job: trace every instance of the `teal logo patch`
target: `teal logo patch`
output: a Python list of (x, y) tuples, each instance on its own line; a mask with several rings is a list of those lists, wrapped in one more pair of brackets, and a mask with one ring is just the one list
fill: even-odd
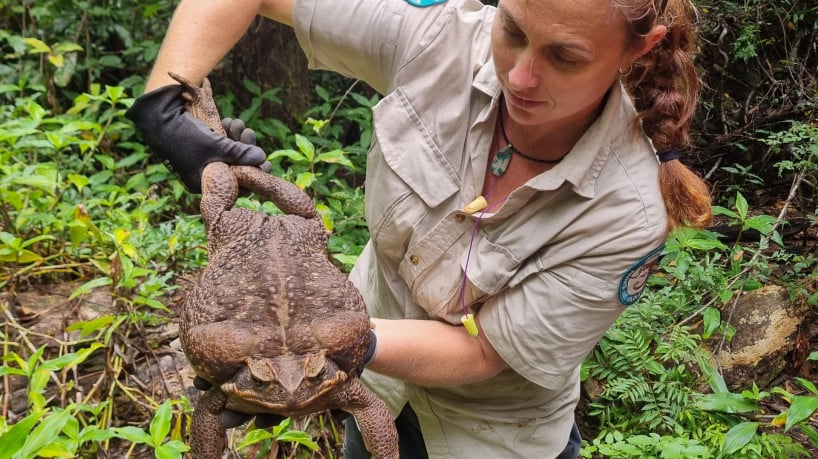
[(641, 296), (644, 290), (648, 278), (654, 267), (658, 264), (664, 245), (662, 245), (638, 261), (624, 273), (619, 286), (619, 298), (621, 303), (626, 306), (634, 304)]
[(444, 3), (448, 0), (404, 0), (411, 5), (418, 7), (426, 7), (438, 4)]

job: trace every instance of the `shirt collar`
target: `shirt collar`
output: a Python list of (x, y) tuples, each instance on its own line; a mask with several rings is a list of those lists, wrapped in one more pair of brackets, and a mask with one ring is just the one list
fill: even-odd
[(621, 83), (617, 82), (611, 88), (601, 114), (592, 124), (561, 162), (553, 168), (534, 178), (529, 184), (536, 189), (547, 190), (557, 189), (566, 182), (570, 183), (574, 192), (585, 198), (593, 198), (595, 193), (595, 184), (600, 172), (607, 161), (613, 145), (624, 135), (628, 133), (636, 112)]
[[(555, 190), (567, 182), (571, 183), (574, 192), (585, 198), (592, 198), (595, 193), (595, 182), (607, 160), (613, 144), (630, 131), (631, 125), (637, 114), (630, 98), (621, 82), (616, 82), (610, 90), (601, 113), (561, 162), (551, 169), (529, 181), (529, 186), (541, 190)], [(487, 120), (497, 105), (501, 92), (492, 57), (490, 55), (486, 62), (480, 67), (473, 81), (473, 87), (491, 98), (491, 103), (485, 107), (479, 117), (480, 120)]]

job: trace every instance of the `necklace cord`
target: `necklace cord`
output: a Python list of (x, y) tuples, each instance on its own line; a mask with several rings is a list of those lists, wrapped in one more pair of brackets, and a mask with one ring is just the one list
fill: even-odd
[(546, 164), (556, 164), (563, 160), (568, 153), (567, 152), (557, 159), (544, 159), (533, 157), (524, 153), (515, 147), (510, 141), (507, 135), (503, 119), (503, 112), (504, 100), (501, 100), (500, 103), (498, 116), (501, 130), (504, 140), (513, 153), (531, 161)]

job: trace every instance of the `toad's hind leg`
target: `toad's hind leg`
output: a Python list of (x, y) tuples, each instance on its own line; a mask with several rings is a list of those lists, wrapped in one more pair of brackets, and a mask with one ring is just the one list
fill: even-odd
[(201, 394), (196, 400), (193, 412), (189, 443), (190, 451), (187, 457), (191, 459), (218, 459), (222, 457), (227, 444), (227, 435), (219, 420), (219, 415), (224, 409), (226, 401), (226, 395), (220, 390), (215, 388)]
[(368, 389), (357, 379), (353, 379), (339, 395), (341, 409), (353, 415), (362, 435), (366, 447), (374, 459), (399, 459), (398, 434), (390, 412), (384, 402)]
[(238, 180), (240, 186), (256, 193), (266, 200), (271, 201), (285, 213), (297, 215), (309, 219), (316, 218), (318, 215), (311, 198), (302, 190), (295, 185), (282, 179), (269, 174), (256, 167), (246, 166), (232, 166), (232, 170)]

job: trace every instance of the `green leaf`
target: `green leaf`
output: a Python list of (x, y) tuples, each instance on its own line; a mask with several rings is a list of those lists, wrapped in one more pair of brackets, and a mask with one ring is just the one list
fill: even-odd
[(299, 188), (304, 189), (309, 188), (315, 181), (315, 174), (308, 172), (305, 172), (298, 174), (296, 178), (295, 183)]
[(182, 453), (188, 450), (188, 448), (185, 444), (177, 440), (175, 440), (161, 445), (155, 449), (155, 457), (158, 459), (182, 459)]
[(736, 206), (739, 216), (741, 220), (745, 220), (749, 209), (749, 206), (747, 201), (739, 191), (736, 198)]
[(63, 438), (59, 438), (50, 444), (45, 446), (38, 451), (37, 452), (37, 457), (49, 457), (70, 458), (77, 457), (77, 443), (72, 440)]
[(0, 459), (9, 459), (14, 454), (22, 448), (32, 428), (43, 415), (43, 411), (35, 411), (30, 414), (15, 424), (7, 431), (0, 436)]
[(54, 52), (62, 54), (70, 52), (79, 51), (83, 51), (82, 47), (75, 43), (66, 42), (58, 44), (54, 47)]
[(36, 188), (49, 193), (53, 195), (57, 185), (54, 178), (42, 175), (33, 175), (29, 176), (17, 177), (12, 179), (12, 183)]
[(800, 378), (796, 378), (797, 381), (811, 392), (816, 395), (818, 395), (818, 388), (816, 388), (815, 384), (812, 382), (806, 379), (802, 378), (798, 377)]
[(712, 213), (714, 216), (717, 215), (724, 215), (735, 219), (739, 219), (739, 215), (737, 214), (733, 211), (720, 206), (712, 206)]
[(285, 157), (295, 162), (308, 162), (307, 158), (299, 152), (291, 149), (286, 149), (282, 150), (276, 150), (267, 158), (271, 161), (281, 157)]
[(80, 433), (77, 439), (81, 442), (99, 442), (107, 440), (116, 436), (116, 432), (110, 429), (101, 429), (94, 425), (89, 425), (84, 428)]
[(814, 361), (818, 361), (818, 351), (817, 351), (810, 353), (810, 354), (807, 358), (807, 360)]
[(172, 413), (172, 408), (170, 400), (166, 400), (158, 407), (151, 421), (149, 429), (153, 441), (152, 445), (157, 446), (162, 444), (162, 442), (167, 435), (170, 429), (170, 424)]
[(348, 158), (343, 150), (334, 150), (319, 154), (316, 158), (316, 162), (323, 162), (332, 164), (337, 163), (354, 170), (354, 165)]
[(277, 437), (277, 441), (282, 442), (293, 442), (304, 446), (313, 451), (317, 451), (319, 448), (318, 444), (314, 442), (310, 436), (306, 432), (290, 430), (281, 434), (281, 435)]
[(0, 262), (6, 263), (27, 264), (35, 262), (43, 259), (43, 257), (36, 253), (26, 249), (13, 250), (4, 250), (0, 251)]
[(62, 411), (47, 417), (29, 434), (23, 447), (14, 457), (27, 458), (35, 456), (39, 450), (55, 441), (63, 427), (71, 416), (70, 411)]
[(787, 431), (794, 425), (810, 417), (818, 408), (818, 397), (808, 396), (796, 396), (791, 405), (787, 411), (787, 417), (785, 425), (785, 431)]
[(92, 280), (85, 283), (79, 287), (69, 296), (69, 300), (73, 299), (77, 297), (88, 293), (95, 288), (105, 286), (112, 285), (113, 281), (110, 277), (104, 276), (106, 277), (97, 278)]
[(753, 438), (756, 434), (759, 423), (757, 422), (742, 422), (732, 427), (725, 435), (725, 442), (722, 451), (726, 456), (734, 453), (746, 446)]
[(307, 159), (311, 163), (313, 162), (315, 155), (315, 149), (314, 145), (310, 142), (308, 138), (299, 134), (295, 134), (295, 138), (296, 144), (301, 152)]
[(84, 337), (98, 330), (106, 327), (112, 323), (115, 317), (112, 315), (107, 315), (105, 316), (101, 316), (91, 320), (74, 322), (65, 329), (68, 331), (72, 331), (81, 330), (81, 337)]
[(697, 408), (707, 411), (714, 411), (728, 413), (743, 413), (755, 411), (759, 409), (758, 404), (754, 401), (745, 399), (741, 395), (728, 392), (726, 393), (718, 393), (702, 395), (696, 403)]
[(29, 47), (28, 54), (51, 53), (51, 48), (44, 42), (36, 38), (29, 37), (22, 40)]
[(721, 316), (720, 311), (716, 308), (710, 307), (705, 310), (703, 314), (704, 324), (704, 330), (702, 336), (705, 339), (709, 338), (721, 325)]
[(142, 429), (134, 426), (127, 426), (123, 427), (113, 428), (113, 430), (116, 434), (117, 437), (139, 444), (146, 444), (150, 445), (152, 440), (151, 436)]
[(256, 429), (247, 433), (244, 437), (242, 443), (238, 445), (237, 449), (241, 450), (249, 446), (254, 444), (265, 440), (274, 438), (274, 434), (264, 429)]

